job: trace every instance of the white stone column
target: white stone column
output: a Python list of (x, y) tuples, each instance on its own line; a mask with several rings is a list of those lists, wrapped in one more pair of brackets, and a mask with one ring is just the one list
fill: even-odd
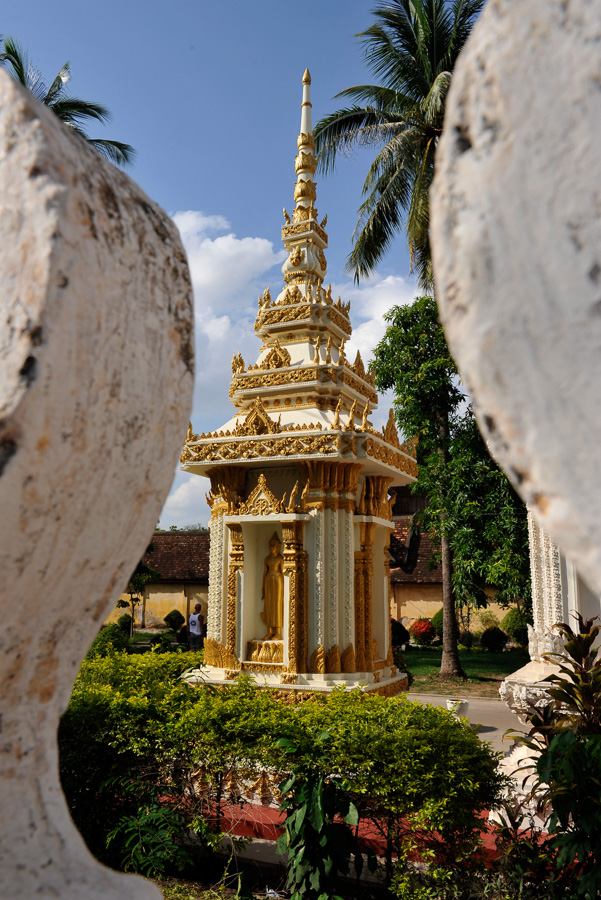
[(223, 623), (223, 591), (225, 564), (225, 516), (222, 514), (211, 519), (209, 524), (210, 532), (209, 588), (208, 593), (207, 637), (221, 643), (223, 639), (222, 631)]
[(324, 510), (316, 510), (312, 513), (314, 525), (313, 558), (315, 569), (313, 614), (312, 621), (312, 649), (325, 646), (324, 594), (325, 567), (324, 562)]
[(339, 563), (338, 556), (338, 511), (333, 509), (325, 510), (327, 535), (326, 557), (327, 561), (326, 569), (327, 579), (327, 621), (328, 635), (326, 650), (338, 644), (341, 653), (345, 648), (340, 646), (339, 635), (338, 612), (338, 567)]

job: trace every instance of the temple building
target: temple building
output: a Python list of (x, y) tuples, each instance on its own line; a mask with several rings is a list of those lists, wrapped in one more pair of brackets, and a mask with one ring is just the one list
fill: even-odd
[(352, 333), (349, 306), (325, 286), (327, 237), (325, 216), (319, 222), (316, 200), (314, 140), (311, 126), (310, 74), (303, 75), (301, 126), (295, 163), (294, 211), (285, 214), (281, 237), (288, 255), (282, 267), (284, 285), (276, 297), (266, 288), (259, 301), (254, 331), (262, 342), (256, 362), (247, 365), (239, 353), (234, 353), (230, 397), (236, 412), (216, 433), (195, 434), (190, 425), (181, 459), (183, 470), (210, 478), (211, 531), (205, 678), (224, 684), (242, 672), (251, 673), (257, 681), (289, 692), (326, 691), (341, 684), (390, 695), (407, 687), (407, 676), (395, 669), (390, 638), (389, 591), (389, 542), (393, 524), (389, 488), (414, 481), (417, 475), (414, 443), (400, 444), (392, 413), (381, 432), (372, 427), (369, 416), (378, 402), (372, 375), (365, 369), (359, 352), (352, 363), (345, 355), (345, 345)]

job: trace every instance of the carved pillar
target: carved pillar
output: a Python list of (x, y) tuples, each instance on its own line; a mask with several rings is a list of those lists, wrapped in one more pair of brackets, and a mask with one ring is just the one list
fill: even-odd
[(243, 571), (244, 553), (242, 526), (238, 524), (228, 523), (231, 541), (230, 560), (228, 575), (227, 591), (226, 650), (236, 657), (236, 617), (238, 598), (238, 573)]
[(293, 673), (302, 673), (307, 672), (308, 619), (307, 608), (308, 580), (307, 562), (308, 556), (303, 547), (304, 521), (282, 522), (283, 538), (283, 570), (289, 581), (289, 671)]
[(373, 561), (373, 540), (375, 527), (375, 523), (365, 523), (365, 537), (362, 541), (362, 548), (364, 560), (363, 572), (364, 584), (364, 619), (365, 641), (365, 667), (367, 671), (373, 671), (373, 576), (374, 572)]
[(215, 505), (214, 504), (209, 525), (210, 531), (210, 550), (208, 604), (207, 625), (207, 637), (218, 642), (222, 642), (223, 588), (224, 554), (225, 520), (224, 511), (220, 515), (214, 514)]
[[(392, 635), (391, 624), (390, 607), (388, 601), (386, 610), (387, 618), (385, 629), (385, 633), (387, 637), (387, 643), (385, 661), (387, 665), (392, 665), (394, 661), (392, 647)], [(384, 547), (384, 567), (386, 591), (386, 596), (390, 597), (390, 556), (389, 552), (391, 533), (389, 530), (386, 537)]]
[(360, 527), (360, 549), (355, 552), (355, 614), (356, 666), (358, 671), (373, 671), (373, 636), (372, 603), (373, 551), (373, 538), (375, 526), (374, 522), (361, 522)]

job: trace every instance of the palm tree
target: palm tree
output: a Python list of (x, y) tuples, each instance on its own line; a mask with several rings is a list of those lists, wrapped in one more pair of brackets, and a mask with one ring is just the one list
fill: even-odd
[(390, 0), (374, 9), (375, 24), (359, 35), (364, 45), (364, 57), (369, 68), (382, 84), (350, 87), (335, 96), (351, 98), (354, 104), (322, 118), (314, 128), (320, 169), (326, 173), (333, 169), (338, 155), (348, 155), (354, 148), (372, 144), (381, 148), (368, 172), (363, 188), (364, 201), (359, 208), (359, 217), (353, 237), (354, 246), (347, 262), (347, 270), (353, 273), (356, 281), (372, 272), (404, 223), (410, 253), (411, 269), (417, 273), (419, 287), (429, 291), (433, 288), (429, 236), (429, 190), (433, 177), (436, 145), (442, 130), (446, 97), (457, 58), (483, 5), (485, 0)]
[(92, 118), (104, 123), (110, 120), (110, 113), (105, 106), (68, 95), (66, 85), (70, 78), (70, 65), (67, 61), (60, 70), (48, 88), (41, 72), (30, 63), (22, 47), (11, 37), (6, 37), (0, 57), (0, 65), (8, 70), (10, 75), (57, 115), (62, 122), (108, 159), (120, 165), (132, 164), (136, 152), (131, 145), (117, 141), (102, 139), (90, 138), (84, 130), (81, 123)]

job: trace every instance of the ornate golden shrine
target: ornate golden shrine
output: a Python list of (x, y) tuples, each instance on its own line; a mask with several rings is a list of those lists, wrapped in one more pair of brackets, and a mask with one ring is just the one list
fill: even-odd
[[(282, 267), (285, 285), (274, 300), (268, 287), (261, 296), (254, 329), (263, 342), (256, 363), (247, 367), (240, 353), (233, 355), (230, 397), (237, 412), (218, 432), (196, 435), (190, 426), (181, 458), (183, 469), (210, 478), (211, 540), (208, 617), (205, 656), (210, 679), (219, 684), (246, 670), (271, 686), (286, 685), (286, 691), (329, 690), (339, 683), (390, 694), (406, 687), (406, 676), (394, 669), (390, 639), (388, 587), (388, 547), (392, 526), (388, 487), (414, 481), (417, 474), (414, 442), (400, 443), (392, 414), (382, 432), (373, 429), (368, 418), (377, 401), (373, 377), (366, 370), (358, 352), (352, 365), (345, 356), (345, 344), (352, 332), (348, 304), (333, 298), (331, 286), (324, 288), (327, 216), (318, 224), (314, 175), (316, 162), (311, 122), (310, 77), (307, 69), (303, 77), (303, 95), (292, 220), (284, 208), (283, 243), (289, 255)], [(284, 624), (281, 641), (261, 639), (263, 566), (274, 531), (280, 542), (284, 583)]]

